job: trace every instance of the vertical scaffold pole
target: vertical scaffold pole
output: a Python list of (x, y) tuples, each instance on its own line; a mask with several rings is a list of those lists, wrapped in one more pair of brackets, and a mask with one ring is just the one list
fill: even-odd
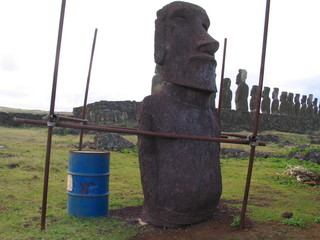
[(45, 168), (44, 176), (43, 195), (42, 203), (41, 224), (41, 231), (45, 229), (46, 219), (47, 202), (48, 190), (49, 175), (50, 163), (51, 147), (52, 139), (52, 135), (54, 123), (54, 114), (55, 102), (57, 83), (60, 54), (62, 36), (64, 17), (65, 10), (66, 0), (62, 0), (61, 10), (60, 15), (59, 28), (57, 44), (56, 51), (54, 71), (52, 88), (51, 101), (50, 109), (47, 126), (48, 126), (47, 143), (46, 153)]
[[(95, 48), (95, 47), (97, 32), (99, 30), (95, 29), (94, 37), (93, 42), (92, 48), (90, 61), (88, 74), (86, 88), (85, 94), (83, 107), (82, 110), (82, 119), (85, 119), (86, 117), (86, 109), (88, 94), (90, 82), (91, 72), (93, 59)], [(79, 145), (79, 151), (81, 151), (82, 150), (83, 136), (84, 129), (82, 129), (80, 130)]]
[(219, 95), (218, 112), (218, 117), (220, 118), (221, 109), (222, 101), (223, 82), (224, 77), (225, 65), (226, 54), (227, 42), (227, 37), (226, 39), (225, 37), (224, 42), (223, 59), (222, 64), (221, 77)]
[[(268, 29), (269, 18), (270, 6), (270, 0), (267, 0), (266, 5), (266, 6), (264, 29), (263, 41), (262, 52), (260, 69), (259, 82), (259, 87), (256, 106), (255, 119), (253, 129), (252, 140), (253, 138), (253, 143), (255, 142), (258, 130), (260, 113), (260, 108), (262, 91), (264, 74), (265, 61), (267, 41)], [(243, 229), (245, 224), (245, 217), (248, 200), (250, 185), (252, 173), (253, 164), (254, 160), (255, 150), (256, 145), (255, 144), (251, 144), (251, 149), (249, 162), (247, 176), (244, 196), (240, 219), (240, 229)]]

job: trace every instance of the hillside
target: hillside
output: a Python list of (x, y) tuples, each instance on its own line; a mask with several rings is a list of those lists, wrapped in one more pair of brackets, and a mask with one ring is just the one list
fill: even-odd
[[(26, 109), (12, 108), (8, 107), (0, 106), (0, 112), (17, 113), (26, 113), (35, 114), (39, 114), (43, 115), (48, 114), (49, 111), (39, 110), (30, 110)], [(64, 115), (70, 115), (68, 116), (72, 115), (72, 112), (56, 112), (56, 113)]]

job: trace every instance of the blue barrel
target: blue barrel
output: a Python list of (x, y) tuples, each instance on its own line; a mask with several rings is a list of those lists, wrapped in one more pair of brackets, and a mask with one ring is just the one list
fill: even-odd
[(68, 186), (67, 185), (68, 202), (68, 214), (75, 217), (89, 217), (108, 216), (109, 185), (109, 174), (110, 152), (79, 151), (69, 151)]

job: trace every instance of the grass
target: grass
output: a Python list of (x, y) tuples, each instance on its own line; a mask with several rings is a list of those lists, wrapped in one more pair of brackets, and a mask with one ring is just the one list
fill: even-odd
[[(66, 211), (67, 205), (66, 187), (67, 183), (67, 167), (68, 152), (76, 148), (78, 141), (78, 136), (67, 135), (63, 136), (54, 135), (52, 143), (50, 179), (48, 198), (47, 221), (47, 227), (45, 231), (39, 232), (45, 155), (47, 132), (46, 128), (36, 128), (24, 129), (0, 127), (0, 145), (4, 146), (0, 150), (0, 239), (92, 239), (92, 235), (97, 239), (128, 239), (143, 231), (139, 227), (122, 222), (115, 217), (83, 218), (75, 218), (68, 215)], [(247, 216), (252, 220), (262, 222), (275, 221), (281, 223), (281, 216), (283, 212), (292, 211), (295, 220), (301, 220), (307, 228), (320, 221), (319, 196), (320, 188), (298, 183), (292, 178), (284, 174), (288, 165), (300, 165), (312, 171), (320, 173), (320, 166), (310, 162), (300, 162), (295, 159), (268, 158), (255, 160), (251, 184)], [(136, 151), (111, 152), (110, 179), (110, 189), (109, 210), (116, 209), (128, 206), (138, 206), (142, 204), (143, 200), (140, 178), (138, 156)], [(240, 209), (243, 195), (248, 164), (248, 159), (222, 159), (221, 163), (223, 182), (223, 199), (230, 200), (228, 205)], [(279, 137), (301, 139), (301, 143), (308, 144), (306, 135), (296, 135), (279, 133)], [(275, 144), (265, 148), (274, 151), (288, 152), (289, 148), (284, 150)], [(93, 135), (85, 135), (84, 141), (93, 141)], [(16, 168), (7, 168), (11, 164), (18, 164)], [(128, 136), (131, 141), (136, 142), (136, 137)], [(311, 146), (319, 149), (319, 144)], [(248, 145), (240, 147), (248, 150)]]

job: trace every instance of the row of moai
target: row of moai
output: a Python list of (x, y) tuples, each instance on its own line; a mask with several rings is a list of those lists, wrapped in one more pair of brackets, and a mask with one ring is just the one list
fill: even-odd
[[(272, 97), (272, 102), (269, 96), (270, 94), (270, 87), (264, 87), (262, 92), (261, 111), (262, 113), (271, 114), (283, 114), (297, 116), (307, 116), (311, 117), (320, 115), (320, 103), (318, 107), (318, 98), (313, 98), (313, 94), (306, 95), (302, 95), (301, 102), (300, 99), (300, 94), (296, 94), (285, 92), (286, 91), (281, 92), (280, 99), (278, 98), (279, 94), (279, 88), (273, 88)], [(258, 92), (258, 86), (253, 84), (250, 94), (250, 101), (248, 105), (249, 90), (249, 86), (245, 83), (247, 76), (247, 71), (243, 69), (239, 69), (239, 72), (236, 78), (236, 83), (238, 86), (235, 95), (235, 102), (236, 110), (241, 111), (248, 111), (250, 107), (250, 112), (255, 112)], [(230, 88), (231, 84), (230, 78), (224, 78), (223, 81), (222, 96), (221, 107), (227, 109), (231, 109), (232, 96), (232, 92)]]

